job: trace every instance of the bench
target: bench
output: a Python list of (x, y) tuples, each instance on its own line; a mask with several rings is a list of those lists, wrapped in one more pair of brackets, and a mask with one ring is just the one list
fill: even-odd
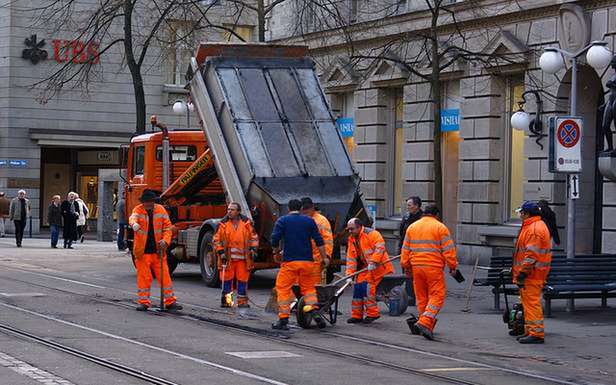
[[(616, 255), (610, 254), (599, 255), (587, 254), (578, 255), (572, 260), (568, 260), (565, 255), (553, 255), (551, 269), (544, 290), (544, 296), (547, 317), (551, 315), (551, 299), (596, 298), (601, 298), (603, 307), (607, 306), (607, 298), (616, 297)], [(494, 308), (500, 311), (500, 295), (504, 290), (501, 281), (500, 272), (504, 269), (510, 269), (512, 264), (512, 257), (499, 257), (491, 257), (489, 267), (479, 267), (479, 269), (488, 271), (486, 277), (473, 280), (473, 284), (477, 286), (493, 286), (492, 292), (494, 296)], [(503, 278), (506, 286), (507, 295), (518, 295), (517, 286), (513, 285), (511, 274), (505, 274)]]

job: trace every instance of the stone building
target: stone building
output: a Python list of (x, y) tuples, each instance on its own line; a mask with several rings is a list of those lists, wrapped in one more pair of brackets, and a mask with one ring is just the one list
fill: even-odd
[[(548, 139), (526, 131), (512, 130), (509, 117), (518, 109), (525, 91), (536, 90), (542, 102), (543, 135), (548, 133), (548, 117), (568, 114), (571, 73), (569, 66), (552, 76), (540, 70), (538, 60), (545, 47), (556, 46), (574, 52), (594, 40), (604, 40), (613, 52), (616, 29), (616, 1), (605, 1), (491, 0), (472, 2), (451, 0), (438, 22), (441, 50), (459, 43), (464, 35), (464, 48), (492, 59), (490, 63), (460, 58), (440, 73), (442, 107), (460, 121), (453, 131), (442, 132), (443, 192), (443, 220), (453, 230), (460, 255), (468, 262), (477, 257), (484, 259), (495, 253), (510, 252), (520, 224), (513, 210), (525, 199), (546, 199), (556, 213), (563, 243), (555, 249), (562, 250), (566, 244), (566, 204), (567, 190), (564, 175), (548, 172)], [(411, 60), (428, 47), (420, 36), (429, 32), (430, 14), (423, 1), (362, 0), (349, 2), (340, 0), (343, 28), (322, 28), (317, 14), (299, 23), (293, 16), (308, 11), (295, 9), (301, 2), (278, 8), (270, 21), (270, 39), (277, 42), (307, 44), (318, 63), (323, 86), (329, 96), (332, 109), (341, 117), (354, 119), (355, 131), (348, 144), (363, 180), (363, 194), (368, 204), (376, 207), (377, 224), (393, 241), (405, 198), (416, 194), (428, 202), (434, 199), (433, 129), (431, 85), (415, 72), (429, 73), (428, 63)], [(597, 153), (605, 147), (596, 110), (604, 103), (605, 84), (614, 72), (610, 69), (599, 72), (587, 65), (582, 54), (578, 69), (578, 115), (584, 118), (583, 138), (583, 168), (576, 214), (577, 252), (616, 252), (616, 183), (603, 178), (597, 167)], [(379, 52), (384, 42), (393, 42), (387, 57), (353, 59), (350, 53)], [(538, 109), (533, 94), (526, 94), (525, 110), (534, 115)]]
[[(128, 143), (135, 130), (135, 101), (131, 75), (125, 65), (120, 43), (96, 59), (92, 78), (87, 83), (87, 91), (82, 87), (72, 89), (70, 82), (52, 98), (41, 102), (41, 87), (36, 85), (67, 64), (79, 67), (115, 39), (122, 36), (122, 24), (114, 22), (102, 41), (88, 39), (89, 35), (77, 33), (101, 3), (90, 0), (76, 0), (74, 10), (68, 13), (58, 12), (55, 19), (41, 18), (42, 6), (66, 2), (24, 0), (0, 5), (0, 154), (0, 190), (13, 198), (21, 187), (26, 190), (33, 206), (32, 231), (36, 233), (46, 225), (46, 209), (53, 194), (64, 196), (70, 191), (77, 191), (89, 206), (92, 226), (96, 224), (99, 200), (99, 174), (114, 175), (119, 179), (119, 172), (108, 170), (120, 168), (120, 146)], [(229, 29), (247, 40), (254, 40), (252, 16), (247, 14), (239, 18), (218, 0), (198, 2), (216, 24), (211, 28), (204, 27), (195, 32), (188, 29), (191, 24), (185, 15), (168, 15), (144, 61), (143, 72), (148, 116), (155, 114), (172, 128), (188, 126), (187, 117), (173, 114), (171, 106), (178, 100), (186, 100), (184, 75), (196, 43), (202, 40), (218, 41), (232, 39)], [(155, 9), (139, 9), (135, 14), (135, 25), (143, 26), (135, 29), (135, 44), (141, 44), (152, 24), (157, 21)], [(138, 6), (153, 7), (154, 2), (137, 2)], [(191, 125), (197, 126), (194, 118)]]

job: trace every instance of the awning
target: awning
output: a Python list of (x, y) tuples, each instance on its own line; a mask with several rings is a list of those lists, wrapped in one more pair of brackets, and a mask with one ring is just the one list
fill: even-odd
[(63, 130), (41, 129), (29, 129), (29, 137), (40, 146), (67, 147), (72, 147), (107, 148), (118, 148), (123, 144), (128, 144), (133, 133), (123, 132)]

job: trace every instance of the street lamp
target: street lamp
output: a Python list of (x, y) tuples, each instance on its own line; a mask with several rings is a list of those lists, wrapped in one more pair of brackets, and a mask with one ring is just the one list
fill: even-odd
[[(539, 91), (535, 90), (528, 90), (521, 94), (522, 100), (518, 102), (519, 109), (511, 117), (510, 123), (512, 128), (521, 131), (528, 129), (533, 134), (537, 136), (536, 143), (543, 151), (543, 146), (540, 142), (542, 138), (546, 136), (543, 132), (542, 115), (542, 101), (539, 94)], [(527, 103), (526, 97), (529, 93), (535, 96), (537, 109), (535, 118), (531, 120), (530, 115), (524, 111), (523, 106)]]
[[(576, 108), (577, 98), (577, 58), (586, 53), (586, 62), (596, 70), (599, 70), (607, 66), (610, 62), (612, 55), (607, 48), (607, 42), (601, 41), (594, 41), (576, 52), (572, 53), (559, 48), (554, 47), (546, 48), (538, 61), (542, 70), (547, 73), (553, 74), (564, 68), (564, 57), (570, 60), (572, 73), (570, 99), (570, 116), (576, 116), (577, 112)], [(567, 211), (567, 258), (574, 258), (575, 254), (575, 201), (567, 189), (568, 200)], [(573, 311), (574, 305), (574, 299), (569, 299), (566, 310)], [(567, 174), (567, 188), (571, 189), (571, 174)]]
[(190, 112), (194, 112), (194, 105), (190, 100), (186, 101), (181, 100), (178, 100), (173, 104), (172, 108), (173, 112), (177, 115), (180, 115), (187, 114), (187, 128), (190, 127)]

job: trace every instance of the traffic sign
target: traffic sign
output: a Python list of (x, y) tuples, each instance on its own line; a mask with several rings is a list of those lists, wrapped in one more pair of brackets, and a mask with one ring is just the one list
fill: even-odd
[(579, 182), (579, 177), (576, 175), (572, 175), (570, 176), (569, 177), (569, 191), (570, 199), (579, 199), (580, 195)]
[(555, 173), (580, 173), (582, 170), (582, 156), (581, 158), (583, 120), (578, 117), (564, 116), (566, 117), (554, 117), (550, 118), (550, 126), (549, 171)]

